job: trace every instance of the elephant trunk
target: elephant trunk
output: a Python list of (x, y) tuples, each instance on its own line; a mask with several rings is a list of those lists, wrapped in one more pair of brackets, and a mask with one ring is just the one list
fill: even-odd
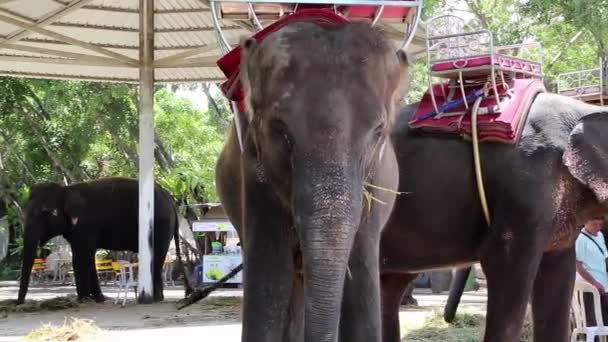
[(28, 289), (31, 272), (34, 260), (36, 256), (37, 247), (40, 240), (32, 230), (31, 228), (26, 226), (24, 239), (24, 243), (21, 274), (20, 285), (18, 297), (17, 304), (21, 304), (24, 302)]
[(294, 193), (296, 223), (300, 237), (304, 268), (305, 314), (305, 341), (333, 342), (337, 341), (344, 282), (353, 241), (360, 221), (362, 206), (362, 183), (357, 166), (346, 168), (334, 162), (330, 162), (320, 167), (305, 168), (301, 177), (295, 177), (295, 184), (299, 184)]

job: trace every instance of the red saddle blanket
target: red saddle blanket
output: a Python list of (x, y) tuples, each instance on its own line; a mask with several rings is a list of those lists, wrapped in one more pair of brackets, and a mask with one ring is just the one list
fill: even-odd
[[(527, 113), (536, 95), (546, 91), (541, 79), (532, 78), (528, 79), (513, 79), (509, 81), (509, 89), (498, 85), (498, 91), (501, 96), (500, 106), (496, 106), (495, 98), (486, 98), (481, 101), (477, 122), (479, 141), (484, 142), (492, 141), (512, 144), (518, 141), (522, 129), (526, 121)], [(474, 101), (469, 101), (469, 110), (463, 103), (452, 108), (439, 115), (433, 115), (435, 108), (432, 102), (430, 90), (427, 90), (420, 102), (416, 111), (410, 121), (410, 128), (431, 133), (442, 133), (471, 137), (471, 121), (470, 110)], [(447, 102), (446, 96), (449, 92), (448, 83), (433, 84), (433, 90), (437, 106), (440, 107)], [(462, 100), (461, 92), (458, 87), (453, 93), (451, 101)], [(481, 88), (467, 90), (467, 97)]]
[[(347, 24), (351, 21), (347, 18), (358, 19), (372, 19), (378, 9), (378, 6), (367, 5), (337, 6), (337, 10), (344, 15), (339, 15), (334, 12), (334, 6), (325, 4), (312, 4), (306, 5), (300, 4), (294, 13), (283, 17), (252, 36), (259, 42), (260, 42), (270, 34), (276, 31), (286, 25), (296, 22), (311, 22), (323, 26)], [(228, 79), (228, 80), (221, 84), (221, 88), (225, 96), (237, 103), (240, 113), (245, 110), (243, 101), (244, 97), (240, 83), (239, 75), (240, 57), (240, 46), (237, 46), (217, 61), (217, 65)], [(405, 20), (411, 8), (398, 6), (386, 6), (383, 10), (380, 16), (383, 19), (398, 19)]]

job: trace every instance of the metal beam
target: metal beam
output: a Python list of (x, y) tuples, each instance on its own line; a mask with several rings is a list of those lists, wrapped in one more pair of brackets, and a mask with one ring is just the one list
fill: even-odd
[(139, 303), (145, 304), (153, 302), (153, 270), (152, 263), (154, 252), (154, 142), (154, 94), (154, 0), (139, 0), (140, 16), (140, 62), (140, 91), (139, 114), (139, 246), (138, 251), (139, 269), (138, 289), (139, 295)]
[[(91, 45), (102, 48), (117, 50), (139, 50), (139, 45), (125, 45), (105, 43), (91, 43)], [(57, 40), (48, 39), (48, 40), (43, 39), (31, 38), (24, 38), (19, 42), (25, 42), (35, 44), (40, 44), (57, 45), (59, 49), (66, 45), (71, 45), (64, 42)], [(158, 46), (154, 49), (157, 51), (165, 51), (186, 50), (200, 48), (207, 46), (209, 44), (198, 44), (193, 46), (186, 45), (164, 46)]]
[[(90, 5), (82, 7), (83, 9), (92, 10), (122, 13), (135, 14), (139, 14), (138, 9), (104, 5)], [(158, 15), (166, 14), (193, 13), (191, 14), (202, 13), (206, 13), (210, 12), (209, 9), (199, 8), (194, 9), (192, 8), (176, 8), (174, 9), (165, 9), (155, 10), (154, 13)], [(55, 2), (64, 5), (66, 4), (66, 1), (58, 0), (52, 0)]]
[(4, 15), (0, 15), (0, 21), (26, 29), (64, 42), (73, 45), (105, 55), (116, 59), (136, 67), (140, 64), (138, 61), (118, 53), (73, 38), (29, 24), (24, 22)]
[(0, 55), (0, 61), (5, 62), (30, 63), (54, 64), (73, 65), (87, 66), (108, 67), (126, 67), (118, 61), (113, 61), (113, 65), (106, 61), (97, 61), (91, 60), (87, 61), (81, 60), (77, 60), (65, 58), (45, 57), (24, 56), (4, 55)]
[[(50, 25), (50, 26), (55, 27), (63, 27), (85, 29), (100, 30), (120, 32), (129, 32), (138, 33), (140, 28), (128, 27), (121, 27), (105, 25), (86, 25), (73, 23), (61, 22), (57, 22)], [(172, 28), (157, 28), (154, 32), (158, 34), (161, 33), (171, 33), (194, 32), (207, 32), (214, 31), (214, 27), (204, 27), (190, 26), (192, 27)], [(227, 27), (224, 27), (223, 30), (238, 30), (243, 29), (239, 26), (231, 26)]]
[(156, 68), (205, 68), (216, 67), (217, 60), (221, 58), (221, 56), (206, 56), (204, 57), (199, 57), (184, 59), (173, 61), (161, 63), (155, 62), (154, 64)]
[[(63, 80), (88, 81), (95, 82), (116, 83), (139, 84), (138, 78), (128, 78), (106, 77), (94, 76), (72, 75), (66, 75), (47, 73), (26, 72), (8, 71), (4, 71), (0, 70), (0, 76), (20, 77), (27, 78), (40, 79)], [(226, 78), (218, 77), (204, 77), (200, 78), (187, 79), (183, 78), (165, 79), (156, 80), (155, 84), (193, 83), (200, 83), (204, 82), (219, 83), (226, 81)]]
[(217, 49), (217, 46), (209, 44), (205, 46), (180, 52), (173, 55), (162, 58), (155, 61), (155, 65), (161, 65), (176, 62), (188, 58)]
[(137, 84), (137, 79), (106, 77), (108, 78), (101, 77), (87, 76), (69, 75), (65, 75), (46, 73), (25, 72), (7, 71), (0, 71), (0, 76), (21, 77), (25, 78), (38, 79), (61, 80), (84, 81), (100, 82), (115, 83), (120, 83)]
[[(44, 16), (34, 23), (34, 26), (38, 27), (42, 27), (49, 24), (58, 19), (74, 11), (92, 1), (93, 0), (75, 0), (66, 5), (66, 7), (53, 11)], [(20, 39), (32, 33), (29, 28), (23, 28), (8, 35), (4, 41), (0, 43), (0, 47), (1, 49), (3, 44), (15, 41)]]
[[(83, 54), (64, 51), (19, 44), (7, 44), (3, 47), (8, 50), (22, 51), (41, 54), (60, 57), (67, 58), (76, 62), (81, 61), (85, 63), (91, 62), (101, 66), (108, 66), (131, 67), (130, 65), (117, 60), (105, 57)], [(40, 58), (45, 58), (44, 56)]]

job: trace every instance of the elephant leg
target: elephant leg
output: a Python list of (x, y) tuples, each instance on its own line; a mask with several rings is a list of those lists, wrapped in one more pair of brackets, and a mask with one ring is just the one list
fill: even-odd
[(564, 342), (569, 341), (570, 329), (569, 325), (571, 301), (575, 274), (575, 253), (574, 248), (569, 248), (568, 250), (546, 253), (542, 258), (538, 273), (535, 280), (532, 300), (532, 304), (534, 325), (534, 341), (541, 342)]
[(289, 320), (288, 314), (295, 272), (293, 243), (296, 230), (290, 229), (289, 221), (281, 214), (281, 210), (276, 203), (254, 189), (247, 194), (251, 197), (248, 203), (243, 245), (244, 249), (243, 260), (244, 269), (243, 274), (244, 288), (242, 342), (268, 342), (281, 341)]
[(98, 275), (96, 271), (95, 262), (93, 257), (93, 263), (90, 268), (89, 278), (91, 289), (91, 293), (90, 294), (95, 301), (99, 303), (104, 302), (105, 302), (106, 299), (101, 290)]
[(401, 342), (399, 315), (400, 304), (408, 284), (414, 280), (417, 274), (403, 273), (384, 273), (380, 275), (381, 285), (382, 313), (382, 322), (383, 342)]
[(95, 272), (94, 259), (94, 251), (92, 252), (84, 246), (78, 246), (74, 243), (72, 246), (72, 257), (75, 280), (78, 299), (82, 301), (86, 298), (90, 298), (91, 294), (91, 273)]
[(293, 280), (293, 284), (291, 298), (289, 303), (287, 332), (285, 332), (284, 337), (281, 341), (298, 342), (304, 342), (304, 280), (302, 274), (296, 274)]
[(164, 293), (163, 295), (164, 284), (162, 274), (164, 263), (168, 250), (170, 241), (157, 241), (161, 239), (155, 239), (155, 248), (153, 260), (153, 268), (152, 266), (153, 274), (153, 299), (156, 303), (164, 300)]
[[(481, 255), (481, 264), (487, 279), (488, 295), (486, 325), (484, 342), (515, 342), (519, 339), (524, 319), (528, 301), (530, 297), (534, 280), (542, 255), (544, 245), (541, 238), (534, 233), (539, 231), (534, 224), (518, 224), (522, 229), (510, 228), (516, 225), (499, 224), (492, 225), (488, 238), (484, 244)], [(500, 222), (500, 217), (493, 221)]]
[(340, 341), (351, 342), (361, 341), (368, 342), (380, 342), (382, 330), (381, 325), (380, 302), (379, 255), (379, 229), (367, 229), (370, 227), (361, 227), (356, 234), (348, 265), (347, 275), (345, 281), (340, 326)]

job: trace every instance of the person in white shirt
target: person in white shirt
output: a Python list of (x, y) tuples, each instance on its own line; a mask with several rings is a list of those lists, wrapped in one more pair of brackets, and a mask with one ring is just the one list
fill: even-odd
[[(606, 291), (608, 288), (608, 274), (606, 264), (606, 258), (608, 258), (608, 250), (602, 233), (603, 217), (595, 217), (587, 222), (581, 231), (576, 241), (575, 249), (576, 253), (576, 261), (577, 279), (583, 279), (588, 282), (598, 290), (601, 298), (601, 305), (604, 322), (607, 323), (608, 314), (608, 297)], [(596, 324), (592, 301), (592, 295), (589, 293), (585, 293), (584, 298), (585, 308), (588, 326), (595, 326)]]

